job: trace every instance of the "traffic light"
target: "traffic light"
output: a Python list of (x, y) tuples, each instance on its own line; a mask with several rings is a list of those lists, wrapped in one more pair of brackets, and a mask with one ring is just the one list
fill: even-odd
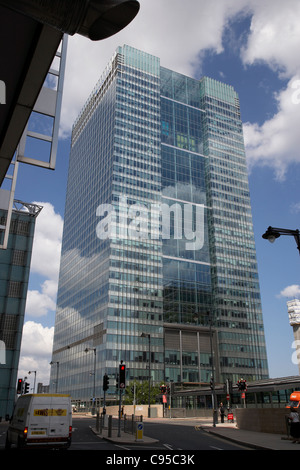
[(247, 391), (247, 383), (245, 379), (241, 379), (237, 382), (238, 390), (241, 391)]
[(29, 391), (29, 383), (25, 382), (24, 385), (24, 394), (27, 394)]
[(121, 389), (125, 389), (126, 383), (126, 366), (124, 364), (120, 364), (119, 367), (119, 388)]
[(22, 394), (23, 388), (23, 379), (18, 379), (17, 386), (17, 394)]
[(107, 374), (105, 373), (103, 377), (103, 391), (104, 391), (108, 390), (109, 386), (109, 378)]

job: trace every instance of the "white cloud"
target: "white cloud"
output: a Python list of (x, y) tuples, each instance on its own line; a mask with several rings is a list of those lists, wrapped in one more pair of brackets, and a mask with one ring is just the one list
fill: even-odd
[(57, 282), (52, 280), (46, 280), (41, 286), (41, 292), (37, 290), (29, 290), (27, 294), (26, 307), (26, 316), (35, 317), (40, 317), (45, 316), (51, 311), (55, 311), (56, 305)]
[(290, 209), (292, 213), (299, 213), (300, 211), (300, 202), (295, 203), (291, 204), (291, 208)]
[(63, 224), (63, 220), (61, 216), (55, 212), (53, 205), (47, 202), (45, 203), (42, 202), (37, 204), (44, 207), (36, 219), (36, 223), (31, 264), (31, 272), (40, 275), (42, 280), (40, 290), (33, 290), (29, 289), (27, 293), (26, 308), (26, 317), (44, 317), (50, 312), (55, 311), (56, 305), (56, 299), (58, 279), (61, 251), (61, 247)]
[(257, 62), (262, 62), (266, 63), (274, 70), (280, 72), (281, 76), (289, 78), (298, 73), (300, 61), (299, 56), (299, 48), (300, 26), (299, 18), (300, 14), (300, 4), (298, 0), (286, 0), (283, 2), (280, 0), (250, 0), (249, 4), (252, 5), (253, 13), (247, 45), (242, 51), (242, 56), (245, 64), (253, 65)]
[(300, 163), (300, 138), (298, 128), (300, 116), (299, 88), (300, 64), (299, 46), (300, 28), (299, 16), (300, 12), (300, 3), (296, 0), (288, 0), (284, 2), (279, 0), (265, 1), (252, 0), (253, 15), (247, 44), (240, 53), (245, 65), (250, 66), (260, 62), (264, 63), (277, 73), (280, 78), (287, 80), (287, 84), (283, 88), (275, 97), (278, 109), (275, 115), (260, 125), (253, 123), (246, 123), (244, 127), (246, 150), (250, 170), (255, 165), (268, 166), (274, 168), (277, 179), (284, 179), (288, 167), (292, 162)]
[(32, 321), (28, 321), (24, 323), (20, 358), (19, 367), (19, 372), (18, 370), (19, 377), (23, 377), (27, 376), (32, 387), (33, 385), (34, 374), (28, 374), (29, 371), (37, 371), (37, 378), (36, 383), (41, 382), (48, 385), (49, 380), (50, 366), (49, 364), (51, 360), (54, 327), (45, 327), (38, 323)]
[(300, 294), (300, 286), (298, 285), (292, 285), (288, 286), (280, 292), (280, 293), (279, 297), (298, 298), (299, 298)]
[(276, 176), (279, 180), (284, 178), (288, 165), (294, 162), (300, 163), (300, 136), (299, 132), (300, 112), (300, 105), (295, 98), (295, 91), (294, 84), (298, 81), (297, 77), (293, 77), (288, 83), (287, 88), (278, 93), (275, 97), (278, 105), (278, 112), (270, 119), (265, 121), (261, 126), (256, 123), (244, 123), (244, 134), (247, 158), (250, 170), (256, 165), (274, 167)]
[(141, 7), (139, 13), (129, 26), (116, 35), (103, 41), (93, 42), (78, 35), (68, 38), (68, 50), (63, 99), (61, 122), (61, 130), (62, 136), (68, 134), (81, 108), (99, 79), (104, 69), (118, 46), (125, 44), (132, 46), (161, 58), (161, 65), (188, 75), (193, 75), (195, 69), (199, 70), (204, 51), (210, 51), (217, 54), (223, 52), (222, 36), (229, 19), (249, 8), (247, 0), (212, 0), (208, 2), (204, 0), (190, 0), (186, 2), (179, 0), (140, 0)]
[(44, 207), (36, 219), (35, 231), (31, 264), (31, 271), (39, 274), (49, 279), (57, 280), (59, 271), (60, 257), (63, 226), (63, 220), (60, 214), (55, 213), (53, 205), (47, 202), (40, 202), (35, 203)]

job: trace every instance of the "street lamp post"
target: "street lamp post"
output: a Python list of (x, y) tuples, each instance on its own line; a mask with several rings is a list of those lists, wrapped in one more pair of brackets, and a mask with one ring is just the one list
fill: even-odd
[(211, 379), (212, 398), (213, 416), (213, 425), (215, 428), (217, 421), (216, 398), (215, 387), (215, 381), (214, 360), (213, 342), (212, 333), (212, 320), (210, 316), (210, 312), (207, 313), (208, 319), (210, 336), (210, 340), (211, 358), (211, 368), (212, 366)]
[[(211, 374), (210, 387), (212, 391), (212, 398), (213, 420), (213, 426), (215, 427), (218, 422), (217, 412), (216, 407), (217, 403), (216, 399), (215, 384), (215, 375), (214, 354), (213, 341), (212, 324), (212, 320), (210, 312), (208, 311), (205, 317), (207, 317), (207, 322), (209, 326), (210, 345), (211, 355)], [(195, 315), (194, 320), (198, 322), (199, 318), (202, 317), (199, 312), (196, 312)], [(203, 323), (204, 325), (206, 326), (208, 325)]]
[(36, 371), (28, 371), (28, 374), (34, 373), (35, 374), (34, 383), (33, 389), (33, 393), (35, 393), (36, 381)]
[(265, 239), (272, 243), (274, 243), (276, 239), (280, 237), (282, 235), (286, 235), (293, 236), (296, 242), (299, 253), (300, 255), (300, 233), (298, 229), (296, 230), (285, 229), (281, 228), (277, 228), (269, 226), (265, 233), (261, 237)]
[(96, 399), (95, 392), (96, 384), (95, 386), (96, 372), (96, 348), (86, 348), (85, 351), (86, 353), (90, 351), (94, 351), (94, 370), (93, 377), (94, 375), (93, 382), (93, 401), (92, 414), (96, 413), (95, 412), (95, 403)]
[(141, 337), (145, 338), (148, 337), (149, 345), (149, 361), (148, 380), (148, 388), (149, 386), (148, 393), (148, 416), (150, 419), (150, 412), (151, 408), (150, 403), (151, 399), (150, 401), (151, 380), (151, 371), (150, 367), (151, 361), (151, 338), (150, 334), (144, 333), (143, 334), (142, 332)]

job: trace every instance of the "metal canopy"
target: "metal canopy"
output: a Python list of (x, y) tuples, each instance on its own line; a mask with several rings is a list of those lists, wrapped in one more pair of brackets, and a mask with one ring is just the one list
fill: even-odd
[(0, 185), (2, 183), (10, 164), (44, 82), (62, 38), (63, 33), (17, 12), (8, 9), (0, 5), (0, 54), (1, 60), (0, 79), (5, 85), (5, 103), (0, 104)]

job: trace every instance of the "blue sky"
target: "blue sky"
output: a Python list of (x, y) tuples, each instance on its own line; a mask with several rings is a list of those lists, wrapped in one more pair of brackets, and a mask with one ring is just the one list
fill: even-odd
[(239, 95), (249, 170), (249, 179), (267, 348), (270, 377), (280, 377), (298, 374), (298, 366), (292, 362), (294, 337), (288, 318), (286, 301), (300, 295), (300, 258), (293, 237), (280, 237), (273, 246), (261, 237), (269, 225), (293, 229), (299, 228), (300, 198), (299, 186), (300, 176), (300, 141), (299, 132), (300, 104), (296, 98), (300, 74), (299, 42), (300, 36), (300, 6), (298, 0), (279, 1), (275, 0), (212, 0), (208, 2), (201, 0), (141, 0), (140, 14), (124, 31), (105, 41), (93, 43), (79, 36), (69, 37), (68, 54), (61, 122), (61, 138), (59, 144), (56, 171), (49, 171), (21, 164), (18, 176), (16, 198), (43, 203), (44, 209), (38, 218), (30, 281), (20, 366), (20, 375), (30, 370), (38, 370), (37, 380), (48, 384), (55, 309), (55, 302), (68, 166), (71, 126), (117, 46), (128, 44), (160, 57), (161, 65), (196, 78), (206, 75), (233, 85)]

